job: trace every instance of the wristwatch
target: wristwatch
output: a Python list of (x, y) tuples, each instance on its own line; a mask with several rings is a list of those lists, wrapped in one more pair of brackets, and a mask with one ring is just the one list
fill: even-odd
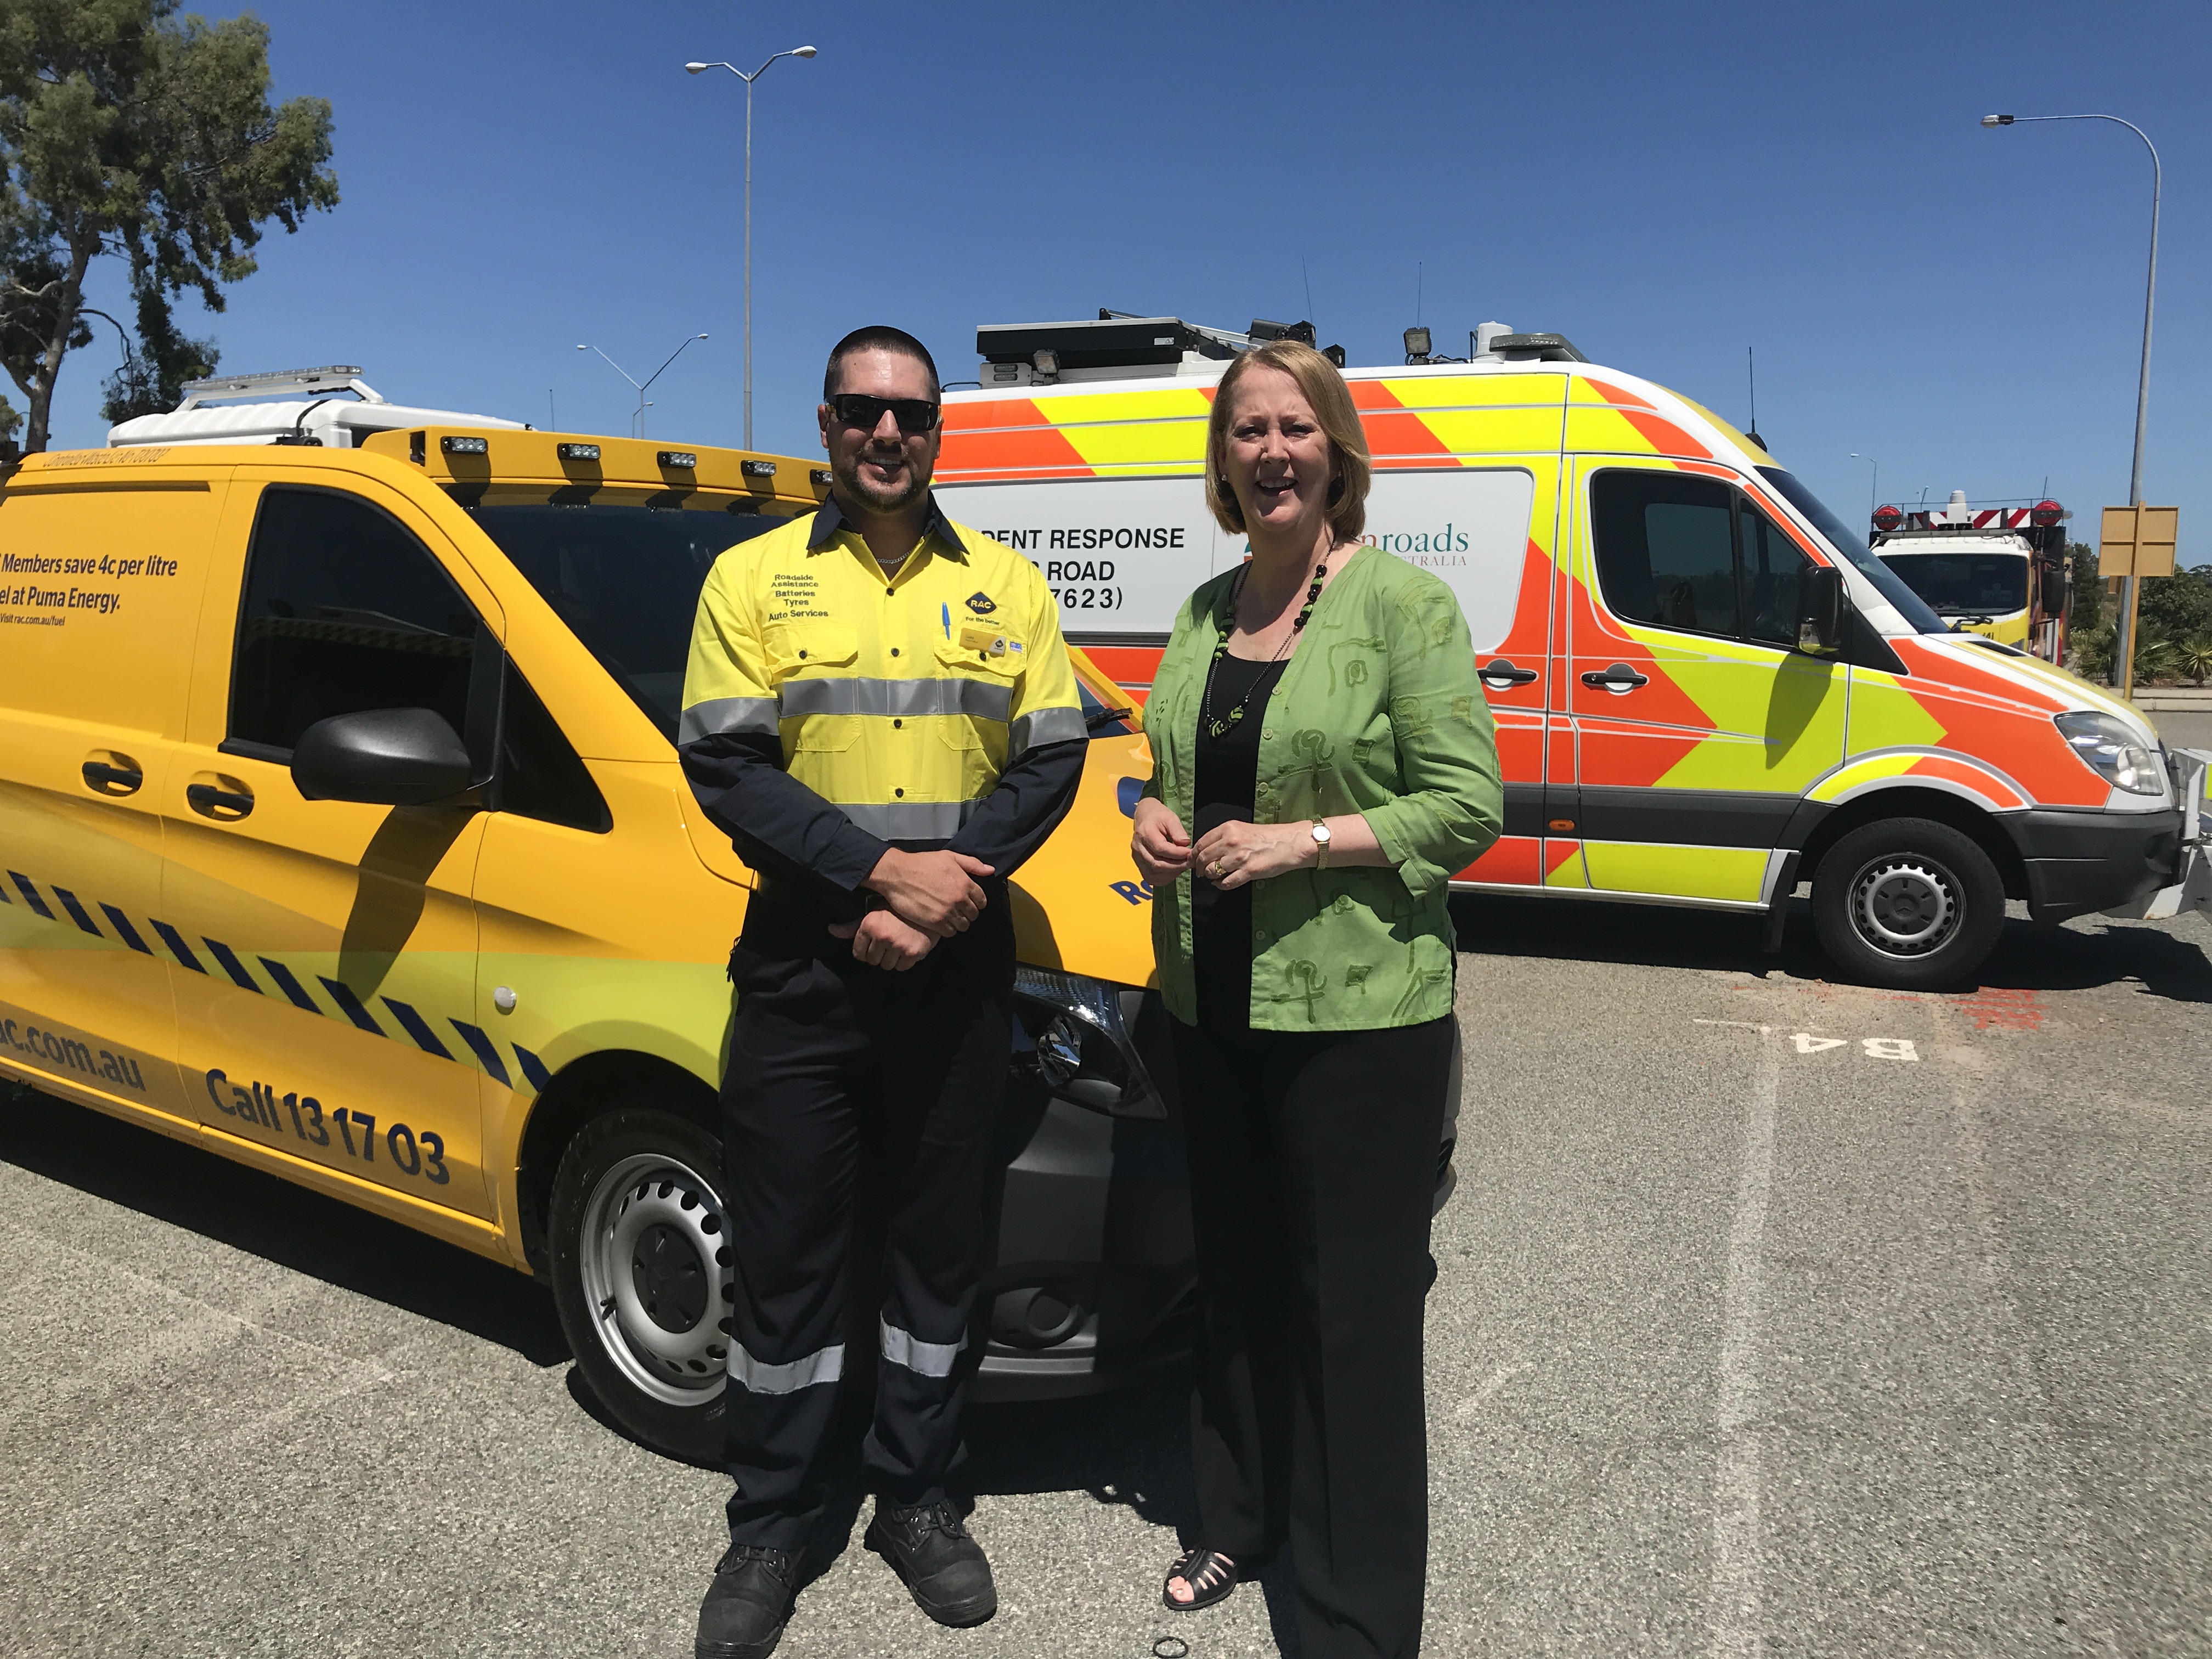
[(1325, 821), (1316, 819), (1312, 822), (1311, 834), (1316, 852), (1316, 870), (1326, 869), (1332, 838), (1330, 830)]

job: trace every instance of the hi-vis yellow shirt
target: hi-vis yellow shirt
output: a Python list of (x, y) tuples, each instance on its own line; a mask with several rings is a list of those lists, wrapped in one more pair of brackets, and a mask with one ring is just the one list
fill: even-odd
[(998, 542), (932, 512), (922, 538), (895, 574), (888, 575), (831, 500), (819, 513), (735, 545), (720, 556), (702, 592), (684, 688), (680, 747), (725, 734), (780, 738), (785, 771), (843, 812), (855, 827), (885, 842), (951, 842), (1024, 752), (1088, 735), (1053, 595), (1035, 564)]

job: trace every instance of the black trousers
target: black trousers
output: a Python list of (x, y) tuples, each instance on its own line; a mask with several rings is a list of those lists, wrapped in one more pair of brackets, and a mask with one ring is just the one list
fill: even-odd
[[(738, 999), (721, 1100), (736, 1285), (726, 1400), (726, 1465), (737, 1487), (727, 1506), (732, 1541), (799, 1552), (824, 1505), (822, 1455), (836, 1416), (840, 1380), (850, 1364), (878, 1365), (874, 1419), (863, 1447), (863, 1467), (879, 1498), (899, 1506), (939, 1501), (963, 1452), (959, 1426), (964, 1386), (976, 1357), (966, 1340), (984, 1252), (990, 1138), (1009, 1062), (1012, 930), (1004, 902), (994, 902), (974, 927), (902, 975), (863, 966), (821, 924), (750, 917), (732, 963)], [(872, 1352), (847, 1352), (848, 1279), (858, 1210), (860, 1237), (881, 1237), (884, 1295)]]
[(1427, 1507), (1422, 1316), (1435, 1270), (1427, 1246), (1452, 1036), (1449, 1018), (1406, 1028), (1315, 1034), (1253, 1031), (1232, 1015), (1195, 1028), (1173, 1023), (1203, 1306), (1193, 1410), (1193, 1455), (1204, 1543), (1253, 1568), (1290, 1543), (1307, 1659), (1408, 1659), (1419, 1651), (1425, 1580)]

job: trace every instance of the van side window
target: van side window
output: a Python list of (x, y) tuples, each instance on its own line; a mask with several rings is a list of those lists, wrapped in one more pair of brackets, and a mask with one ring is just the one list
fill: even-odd
[(1737, 520), (1742, 569), (1743, 636), (1747, 639), (1794, 648), (1797, 641), (1801, 577), (1814, 563), (1792, 538), (1742, 496), (1737, 496)]
[(466, 733), (467, 693), (478, 618), (427, 548), (391, 517), (364, 500), (326, 489), (271, 487), (263, 492), (250, 547), (234, 668), (228, 737), (239, 741), (289, 751), (308, 726), (332, 715), (389, 708), (427, 708), (444, 716), (458, 733)]
[(612, 828), (611, 814), (593, 779), (545, 706), (510, 659), (507, 665), (496, 781), (495, 810), (595, 833), (605, 833)]
[(1718, 635), (1736, 634), (1739, 615), (1732, 534), (1733, 491), (1717, 480), (1666, 471), (1621, 469), (1596, 472), (1589, 483), (1596, 567), (1603, 599), (1614, 615), (1628, 622)]

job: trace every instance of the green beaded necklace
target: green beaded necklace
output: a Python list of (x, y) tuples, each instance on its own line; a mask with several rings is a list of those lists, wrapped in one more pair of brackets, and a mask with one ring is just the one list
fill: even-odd
[[(1221, 659), (1228, 654), (1231, 635), (1235, 624), (1236, 608), (1250, 568), (1249, 562), (1240, 571), (1228, 598), (1226, 618), (1219, 620), (1220, 635), (1210, 662), (1201, 710), (1209, 734), (1218, 740), (1244, 719), (1248, 704), (1258, 682), (1221, 719), (1212, 716), (1211, 703), (1215, 672)], [(1279, 661), (1308, 623), (1328, 574), (1326, 558), (1316, 568), (1305, 602), (1294, 621), (1292, 629), (1269, 662)]]

